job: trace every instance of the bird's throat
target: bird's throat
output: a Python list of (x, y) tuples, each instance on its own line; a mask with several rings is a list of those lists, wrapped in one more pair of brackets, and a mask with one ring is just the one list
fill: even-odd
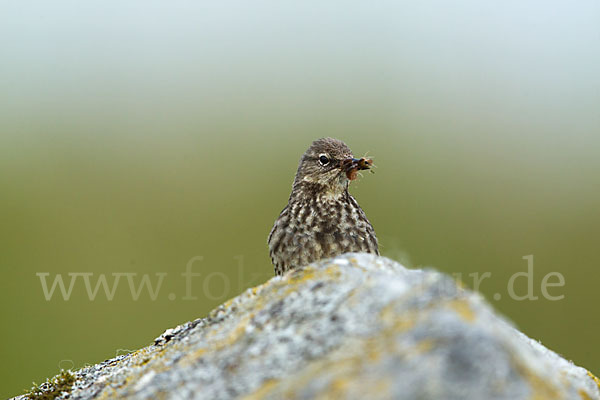
[(347, 195), (348, 187), (348, 179), (340, 179), (333, 182), (329, 182), (325, 184), (318, 182), (303, 181), (296, 184), (293, 189), (291, 198), (307, 200), (315, 199), (318, 201), (329, 201), (338, 200)]

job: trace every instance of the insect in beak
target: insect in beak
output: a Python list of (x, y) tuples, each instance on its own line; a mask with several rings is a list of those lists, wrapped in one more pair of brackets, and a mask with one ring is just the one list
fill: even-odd
[(373, 165), (372, 159), (367, 158), (363, 157), (359, 159), (355, 158), (348, 158), (342, 161), (341, 165), (341, 169), (345, 172), (348, 179), (352, 180), (356, 179), (359, 170), (369, 170)]

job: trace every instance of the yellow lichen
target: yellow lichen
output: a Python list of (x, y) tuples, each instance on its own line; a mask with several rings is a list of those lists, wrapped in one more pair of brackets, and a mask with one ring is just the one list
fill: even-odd
[(313, 279), (315, 275), (315, 271), (311, 267), (311, 269), (306, 268), (303, 270), (298, 271), (298, 273), (291, 274), (288, 278), (288, 284), (296, 284), (304, 282)]
[(467, 288), (467, 286), (463, 281), (461, 278), (457, 277), (453, 277), (455, 283), (459, 289), (463, 289)]
[(600, 392), (600, 379), (594, 375), (589, 371), (587, 371), (588, 374), (597, 385)]
[(226, 301), (223, 305), (224, 308), (226, 309), (230, 308), (231, 305), (235, 299), (235, 298), (236, 297), (232, 298)]
[(250, 314), (245, 316), (241, 322), (237, 325), (225, 339), (221, 340), (214, 344), (216, 350), (219, 350), (237, 341), (242, 335), (245, 331), (249, 321), (253, 318), (254, 314)]
[(476, 315), (473, 311), (469, 303), (464, 299), (460, 299), (456, 300), (453, 300), (447, 303), (448, 306), (456, 312), (458, 313), (461, 318), (468, 322), (472, 322), (476, 319)]
[(283, 295), (284, 297), (297, 290), (299, 285), (305, 282), (322, 278), (325, 279), (338, 278), (341, 274), (339, 270), (339, 266), (336, 264), (330, 264), (326, 269), (316, 269), (313, 267), (305, 267), (304, 269), (294, 270), (287, 277), (287, 282), (283, 280), (281, 288), (285, 288)]
[(199, 358), (205, 353), (206, 353), (206, 348), (201, 348), (196, 350), (187, 357), (187, 358), (191, 360), (195, 360)]
[(256, 400), (264, 398), (277, 384), (279, 382), (273, 379), (269, 379), (264, 382), (263, 382), (262, 386), (252, 393), (243, 397), (244, 400)]
[(548, 381), (548, 379), (540, 376), (523, 364), (517, 359), (513, 357), (513, 362), (515, 367), (520, 373), (523, 378), (528, 382), (532, 392), (530, 399), (533, 400), (557, 400), (563, 398), (560, 392), (553, 383)]
[(116, 391), (115, 389), (109, 386), (105, 386), (101, 392), (97, 395), (97, 400), (99, 400), (112, 399), (117, 398)]
[(330, 384), (327, 392), (328, 398), (341, 398), (346, 397), (349, 391), (350, 387), (350, 383), (348, 379), (344, 378), (335, 378)]
[(368, 361), (373, 363), (379, 360), (381, 356), (381, 349), (380, 349), (376, 340), (370, 339), (366, 344), (366, 354)]
[(420, 353), (424, 353), (428, 352), (434, 347), (435, 341), (431, 339), (426, 339), (418, 342), (416, 346), (415, 345), (415, 350)]
[(326, 268), (325, 272), (329, 277), (338, 278), (341, 274), (340, 270), (339, 265), (335, 264), (331, 264)]
[(537, 375), (529, 371), (525, 377), (528, 381), (533, 391), (531, 398), (533, 400), (544, 400), (561, 399), (562, 397), (559, 391), (549, 382)]
[(406, 331), (410, 329), (415, 325), (417, 316), (413, 313), (405, 313), (400, 315), (396, 312), (394, 308), (395, 304), (391, 303), (383, 308), (380, 313), (381, 320), (387, 327), (391, 327), (394, 332), (401, 332)]

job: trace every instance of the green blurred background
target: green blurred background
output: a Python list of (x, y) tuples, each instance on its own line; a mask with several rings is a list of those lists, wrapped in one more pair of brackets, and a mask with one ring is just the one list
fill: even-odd
[[(376, 228), (383, 254), (412, 267), (431, 266), (448, 273), (461, 273), (469, 286), (469, 272), (493, 273), (479, 288), (484, 296), (525, 333), (597, 374), (600, 370), (600, 351), (596, 343), (599, 325), (600, 158), (600, 4), (596, 1), (408, 1), (404, 2), (138, 1), (4, 1), (0, 15), (0, 265), (1, 271), (0, 396), (14, 395), (64, 368), (79, 368), (149, 344), (169, 327), (206, 315), (213, 307), (273, 275), (265, 241), (272, 223), (286, 202), (299, 157), (313, 139), (325, 136), (342, 138), (359, 156), (369, 151), (379, 168), (350, 187)], [(57, 293), (46, 302), (37, 272), (61, 273), (78, 272), (110, 273), (133, 272), (144, 274), (167, 273), (155, 302), (145, 292), (134, 302), (124, 278), (110, 302), (102, 291), (91, 302), (80, 280), (67, 302)], [(538, 296), (543, 275), (555, 271), (564, 274), (566, 285), (549, 291), (564, 300), (514, 301), (506, 293), (510, 275), (527, 269), (523, 256), (534, 254), (534, 290)], [(181, 274), (192, 256), (205, 257), (194, 265), (193, 300), (182, 300), (187, 290)], [(527, 290), (521, 280), (516, 291)]]

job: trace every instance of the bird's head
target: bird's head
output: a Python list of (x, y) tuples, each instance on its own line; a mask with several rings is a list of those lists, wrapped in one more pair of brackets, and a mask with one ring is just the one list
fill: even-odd
[(338, 139), (330, 138), (323, 138), (314, 141), (301, 158), (294, 182), (292, 195), (297, 194), (326, 196), (334, 198), (343, 194), (347, 189), (349, 181), (356, 179), (358, 170), (370, 169), (372, 165), (372, 160), (364, 158), (356, 159), (346, 144)]

